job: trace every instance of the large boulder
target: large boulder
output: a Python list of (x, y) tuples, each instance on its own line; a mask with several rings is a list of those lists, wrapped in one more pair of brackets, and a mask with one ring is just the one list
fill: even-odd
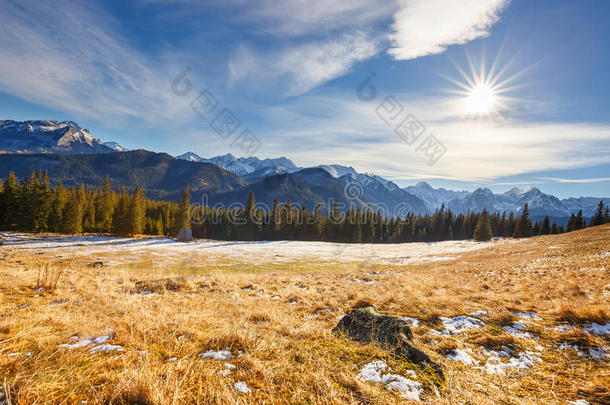
[(442, 379), (444, 378), (441, 366), (431, 360), (427, 354), (412, 345), (412, 339), (413, 335), (411, 329), (406, 321), (400, 317), (391, 315), (385, 315), (378, 312), (372, 306), (353, 309), (342, 318), (333, 330), (336, 333), (345, 334), (349, 337), (357, 341), (364, 343), (369, 343), (374, 342), (384, 349), (390, 351), (399, 356), (404, 357), (413, 363), (431, 367), (438, 375)]

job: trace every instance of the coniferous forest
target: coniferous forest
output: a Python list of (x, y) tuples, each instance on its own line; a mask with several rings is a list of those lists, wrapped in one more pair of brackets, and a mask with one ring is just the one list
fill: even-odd
[[(483, 212), (456, 215), (443, 206), (431, 215), (407, 214), (403, 217), (388, 217), (372, 210), (349, 208), (341, 212), (337, 203), (324, 212), (321, 205), (312, 210), (287, 201), (282, 203), (276, 199), (273, 206), (266, 209), (257, 205), (253, 194), (242, 204), (235, 204), (230, 208), (191, 206), (188, 186), (180, 203), (149, 200), (140, 186), (129, 193), (123, 185), (119, 192), (114, 190), (108, 179), (96, 189), (87, 189), (83, 185), (68, 189), (60, 183), (52, 188), (47, 174), (37, 171), (20, 181), (12, 171), (4, 181), (0, 180), (0, 229), (8, 231), (74, 233), (100, 233), (120, 235), (161, 235), (173, 237), (183, 228), (192, 228), (194, 237), (227, 240), (294, 240), (357, 243), (391, 243), (473, 239), (488, 240), (492, 237), (525, 237), (559, 233), (585, 228), (587, 224), (581, 212), (571, 217), (566, 229), (553, 223), (547, 217), (541, 222), (532, 223), (526, 203), (519, 215)], [(610, 222), (608, 208), (601, 202), (589, 225), (594, 226)]]

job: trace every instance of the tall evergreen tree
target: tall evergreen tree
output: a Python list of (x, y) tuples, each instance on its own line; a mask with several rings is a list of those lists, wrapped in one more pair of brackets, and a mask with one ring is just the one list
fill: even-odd
[(190, 192), (190, 185), (187, 185), (182, 195), (179, 209), (178, 224), (178, 228), (191, 229), (190, 206), (191, 199)]
[(489, 217), (488, 212), (484, 209), (482, 213), (479, 216), (476, 227), (474, 232), (473, 239), (477, 241), (489, 241), (492, 237), (492, 231)]
[(129, 198), (127, 213), (126, 220), (127, 218), (127, 235), (137, 235), (143, 232), (145, 224), (145, 198), (143, 190), (141, 186), (137, 186), (135, 191)]
[(529, 217), (529, 208), (528, 203), (525, 203), (522, 212), (522, 214), (516, 225), (515, 232), (515, 237), (519, 238), (528, 237), (532, 235), (533, 230), (531, 221)]
[(604, 222), (604, 208), (603, 201), (600, 201), (597, 208), (596, 212), (591, 220), (590, 226), (595, 226), (602, 225)]
[(22, 214), (22, 187), (14, 173), (12, 170), (8, 176), (4, 185), (3, 201), (4, 213), (4, 218), (2, 219), (3, 229), (10, 230), (17, 230), (20, 222), (20, 218)]
[(551, 230), (550, 220), (548, 216), (545, 216), (542, 226), (540, 234), (542, 235), (546, 235), (550, 234)]

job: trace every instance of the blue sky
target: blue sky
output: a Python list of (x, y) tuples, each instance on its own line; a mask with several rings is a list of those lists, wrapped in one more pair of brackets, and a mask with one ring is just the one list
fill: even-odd
[[(469, 190), (483, 185), (499, 192), (515, 186), (536, 187), (559, 196), (610, 196), (610, 53), (610, 3), (593, 1), (457, 0), (450, 2), (439, 0), (382, 1), (214, 0), (57, 1), (5, 0), (0, 5), (0, 108), (2, 119), (51, 119), (76, 121), (104, 141), (116, 141), (130, 149), (142, 148), (176, 155), (190, 150), (207, 157), (226, 153), (243, 154), (235, 140), (240, 131), (247, 128), (261, 141), (258, 157), (287, 156), (301, 166), (334, 163), (352, 166), (363, 172), (374, 172), (405, 186), (424, 179), (435, 185)], [(208, 121), (191, 109), (191, 103), (204, 88), (218, 101), (217, 111), (227, 107), (241, 123), (236, 133), (224, 139), (211, 129)], [(477, 76), (484, 61), (487, 74), (474, 81), (474, 86), (491, 78), (490, 69), (495, 60), (497, 79), (493, 105), (489, 112), (475, 114), (463, 105), (473, 92), (460, 88), (471, 74), (469, 60)], [(413, 115), (426, 130), (411, 146), (393, 131), (399, 120), (386, 123), (377, 111), (388, 96), (402, 105), (401, 115)], [(432, 166), (418, 144), (433, 134), (446, 151)], [(172, 81), (188, 67), (189, 93), (182, 96), (172, 90)], [(357, 95), (358, 86), (370, 75), (377, 97), (365, 102)]]

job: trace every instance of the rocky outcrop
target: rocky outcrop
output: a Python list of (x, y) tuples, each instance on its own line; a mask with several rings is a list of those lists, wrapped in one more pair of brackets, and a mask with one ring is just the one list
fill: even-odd
[(364, 343), (375, 343), (384, 349), (392, 352), (397, 355), (405, 358), (414, 363), (431, 367), (442, 380), (443, 378), (443, 372), (441, 366), (431, 360), (428, 355), (411, 344), (413, 335), (411, 329), (405, 320), (397, 316), (381, 314), (371, 306), (368, 307), (353, 309), (342, 318), (333, 330), (336, 333), (345, 334), (352, 339)]

